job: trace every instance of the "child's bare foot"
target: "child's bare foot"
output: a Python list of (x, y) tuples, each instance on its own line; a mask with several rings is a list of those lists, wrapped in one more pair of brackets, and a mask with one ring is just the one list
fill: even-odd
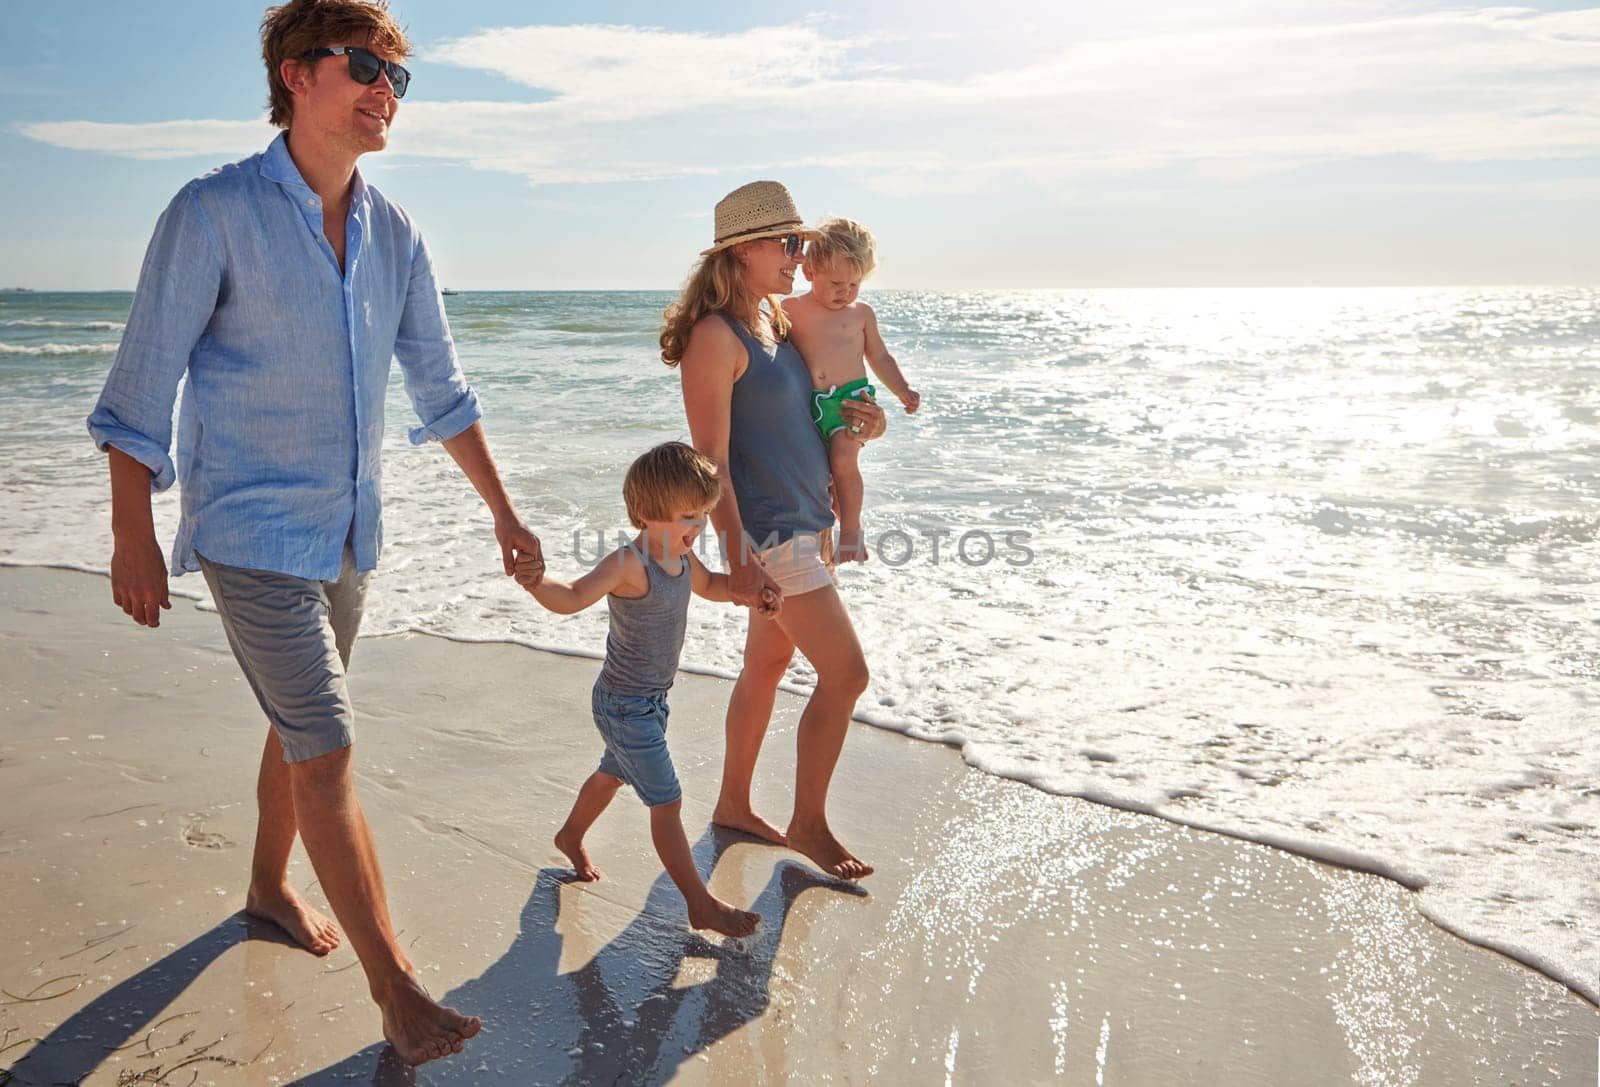
[(777, 845), (787, 845), (785, 833), (774, 825), (747, 808), (740, 810), (725, 807), (719, 803), (713, 814), (711, 821), (714, 825), (738, 831)]
[(741, 910), (708, 893), (705, 901), (697, 906), (691, 905), (688, 912), (691, 926), (695, 929), (709, 929), (731, 937), (743, 937), (753, 932), (761, 920), (761, 914)]
[(859, 527), (852, 528), (841, 528), (839, 542), (836, 553), (836, 562), (864, 562), (868, 560), (868, 554), (863, 535)]
[(841, 879), (857, 880), (873, 873), (873, 868), (849, 852), (835, 837), (825, 824), (814, 827), (801, 827), (791, 823), (787, 833), (787, 846), (809, 858), (824, 871)]
[(581, 838), (574, 838), (564, 829), (555, 836), (554, 844), (571, 861), (577, 879), (585, 882), (601, 880), (604, 874), (591, 861)]
[(326, 955), (339, 946), (342, 935), (335, 922), (313, 908), (292, 888), (286, 885), (262, 892), (253, 888), (248, 892), (245, 909), (247, 914), (273, 923), (286, 932), (298, 944), (317, 955)]
[(465, 1016), (432, 1000), (412, 976), (403, 975), (385, 995), (373, 994), (381, 1009), (384, 1037), (406, 1063), (413, 1066), (461, 1052), (465, 1041), (478, 1033), (482, 1023), (477, 1017)]

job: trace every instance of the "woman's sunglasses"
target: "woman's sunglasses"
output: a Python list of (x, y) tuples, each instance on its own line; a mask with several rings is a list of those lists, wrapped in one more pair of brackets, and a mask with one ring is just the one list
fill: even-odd
[(781, 243), (784, 254), (787, 258), (794, 259), (803, 255), (804, 239), (798, 233), (791, 233), (778, 237), (772, 237), (771, 240)]
[(313, 60), (324, 57), (343, 55), (347, 57), (349, 76), (360, 85), (372, 85), (381, 73), (386, 73), (396, 99), (403, 98), (409, 85), (410, 72), (395, 62), (383, 60), (366, 49), (359, 47), (344, 46), (317, 49), (304, 54), (302, 59)]

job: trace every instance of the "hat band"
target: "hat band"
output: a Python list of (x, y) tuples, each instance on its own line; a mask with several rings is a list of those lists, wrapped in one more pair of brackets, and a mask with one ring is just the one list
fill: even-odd
[(769, 224), (732, 233), (715, 239), (713, 245), (720, 246), (729, 241), (750, 237), (754, 237), (798, 230), (804, 226), (800, 220), (787, 220), (777, 223)]

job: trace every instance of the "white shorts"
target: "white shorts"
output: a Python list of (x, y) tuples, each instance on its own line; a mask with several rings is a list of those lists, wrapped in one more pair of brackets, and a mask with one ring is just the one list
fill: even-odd
[(756, 552), (757, 556), (767, 574), (775, 581), (786, 596), (798, 596), (831, 585), (838, 587), (833, 571), (833, 553), (831, 531), (826, 530), (820, 534), (799, 533), (779, 545)]

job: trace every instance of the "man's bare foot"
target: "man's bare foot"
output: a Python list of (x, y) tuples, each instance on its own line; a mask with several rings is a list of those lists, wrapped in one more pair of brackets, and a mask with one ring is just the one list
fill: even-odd
[(335, 922), (313, 908), (291, 887), (285, 885), (270, 891), (260, 892), (252, 888), (247, 895), (245, 912), (254, 917), (271, 922), (283, 930), (297, 943), (319, 956), (328, 954), (339, 946), (343, 936)]
[(555, 836), (554, 844), (571, 861), (577, 879), (585, 882), (601, 880), (604, 874), (591, 861), (581, 838), (573, 838), (564, 829)]
[(688, 911), (690, 924), (695, 929), (709, 929), (731, 937), (742, 937), (754, 932), (761, 919), (761, 914), (741, 910), (708, 893), (705, 901), (697, 906), (691, 904)]
[(857, 527), (852, 529), (841, 528), (839, 541), (835, 554), (836, 562), (866, 562), (869, 557), (861, 529)]
[(875, 870), (849, 852), (833, 835), (826, 825), (819, 827), (799, 827), (791, 823), (787, 833), (787, 844), (789, 848), (809, 858), (824, 871), (841, 879), (856, 880), (871, 874)]
[(771, 823), (748, 809), (740, 811), (724, 808), (720, 803), (714, 811), (711, 821), (713, 825), (738, 831), (777, 845), (787, 845), (787, 840), (784, 832)]
[(413, 977), (404, 974), (386, 994), (373, 993), (381, 1011), (384, 1036), (400, 1057), (412, 1067), (462, 1051), (465, 1041), (478, 1033), (482, 1022), (476, 1017), (465, 1016), (432, 1000)]

